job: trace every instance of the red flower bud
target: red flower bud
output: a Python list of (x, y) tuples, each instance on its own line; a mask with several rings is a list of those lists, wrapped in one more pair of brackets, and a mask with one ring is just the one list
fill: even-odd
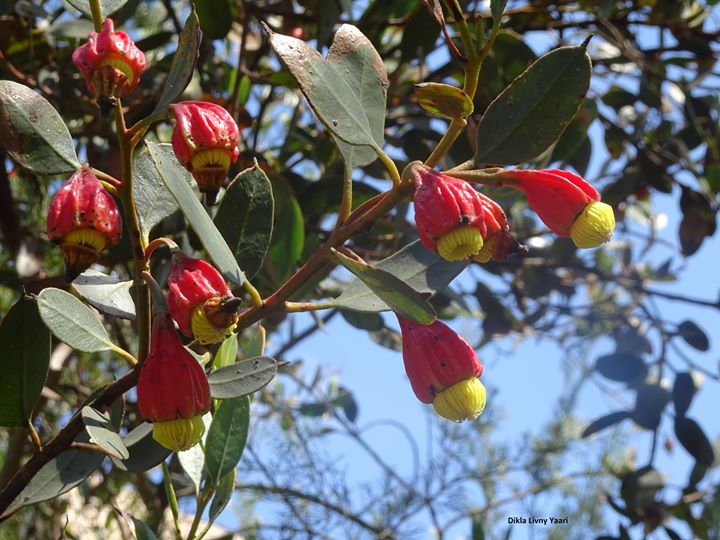
[(153, 437), (166, 448), (176, 451), (185, 450), (193, 446), (200, 440), (205, 429), (201, 416), (210, 410), (211, 398), (208, 380), (203, 368), (188, 350), (184, 348), (175, 330), (170, 316), (166, 313), (156, 314), (153, 324), (149, 353), (142, 366), (137, 387), (138, 405), (140, 413), (144, 419), (153, 424)]
[(571, 172), (559, 170), (514, 170), (499, 173), (503, 183), (524, 192), (530, 205), (544, 223), (557, 235), (563, 237), (570, 237), (577, 246), (582, 248), (595, 247), (609, 240), (615, 228), (615, 221), (612, 207), (600, 201), (600, 194), (583, 178)]
[(115, 32), (112, 19), (105, 19), (100, 33), (90, 32), (88, 43), (79, 47), (73, 52), (72, 61), (80, 70), (85, 80), (88, 90), (95, 95), (111, 98), (123, 97), (139, 84), (140, 76), (147, 66), (145, 56), (135, 45), (131, 38), (122, 31)]
[(454, 421), (477, 418), (485, 407), (485, 389), (478, 379), (482, 375), (483, 367), (472, 347), (458, 334), (442, 322), (436, 321), (429, 325), (422, 325), (399, 317), (402, 336), (404, 366), (415, 394), (422, 403), (432, 403), (438, 414)]
[(239, 157), (239, 129), (230, 113), (220, 105), (201, 101), (186, 101), (170, 106), (176, 117), (176, 126), (172, 135), (172, 144), (176, 157), (185, 168), (192, 173), (198, 184), (201, 192), (207, 194), (208, 203), (213, 204), (217, 193), (227, 177), (229, 168)]
[(203, 260), (186, 257), (182, 254), (175, 254), (173, 258), (173, 265), (167, 281), (169, 287), (168, 304), (170, 312), (183, 334), (196, 338), (200, 343), (207, 344), (222, 341), (234, 331), (238, 318), (237, 310), (241, 299), (234, 297), (222, 276), (213, 266)]
[(463, 260), (479, 253), (483, 246), (483, 239), (487, 233), (485, 205), (479, 193), (467, 182), (441, 174), (426, 167), (417, 166), (412, 171), (416, 184), (414, 197), (415, 219), (420, 238), (424, 246), (436, 252), (448, 260)]
[(72, 176), (53, 197), (47, 217), (47, 232), (49, 239), (59, 244), (65, 255), (66, 271), (66, 281), (70, 282), (97, 260), (101, 251), (118, 243), (121, 236), (122, 224), (118, 208), (112, 196), (100, 183), (90, 168), (86, 164)]

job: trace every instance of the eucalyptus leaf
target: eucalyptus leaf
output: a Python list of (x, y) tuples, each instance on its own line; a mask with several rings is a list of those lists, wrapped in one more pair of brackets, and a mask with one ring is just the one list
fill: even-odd
[(561, 47), (542, 56), (520, 75), (489, 105), (477, 127), (477, 151), (473, 161), (477, 167), (486, 164), (506, 165), (528, 161), (539, 155), (558, 139), (581, 105), (589, 87), (591, 72), (591, 62), (584, 45)]
[[(134, 173), (132, 189), (135, 201), (140, 228), (144, 239), (148, 241), (152, 228), (158, 224), (165, 218), (174, 213), (178, 208), (176, 199), (161, 180), (161, 175), (147, 151), (139, 153), (135, 158), (133, 165)], [(177, 172), (189, 181), (190, 174), (178, 164)], [(173, 153), (172, 149), (165, 146), (160, 146), (158, 152)]]
[(109, 414), (100, 412), (89, 406), (85, 406), (81, 412), (86, 430), (90, 438), (90, 440), (102, 448), (110, 456), (120, 459), (128, 459), (129, 453), (122, 439), (113, 425)]
[(86, 352), (95, 352), (113, 350), (117, 348), (111, 340), (101, 320), (81, 301), (71, 294), (57, 288), (46, 288), (40, 292), (37, 298), (40, 315), (47, 326), (56, 337), (75, 349)]
[[(375, 267), (391, 274), (419, 293), (432, 295), (446, 288), (451, 281), (465, 269), (467, 263), (461, 262), (450, 262), (423, 247), (419, 240), (406, 246), (391, 256), (377, 263)], [(355, 279), (346, 286), (338, 297), (330, 301), (331, 305), (356, 311), (371, 312), (381, 312), (391, 308), (365, 284), (360, 279)]]
[(46, 99), (26, 86), (3, 79), (0, 83), (0, 124), (4, 127), (0, 131), (0, 144), (19, 165), (38, 175), (65, 174), (73, 172), (80, 167), (73, 142), (67, 127), (59, 114)]
[(72, 282), (73, 288), (90, 304), (101, 312), (110, 315), (130, 320), (135, 320), (135, 305), (130, 291), (133, 281), (121, 281), (116, 278), (94, 270), (87, 270)]
[(175, 198), (181, 210), (194, 230), (216, 266), (224, 276), (240, 287), (244, 282), (245, 277), (230, 249), (215, 225), (197, 198), (190, 185), (187, 171), (180, 165), (171, 149), (171, 145), (146, 142), (150, 156), (165, 185)]
[(272, 357), (260, 356), (239, 361), (211, 372), (208, 377), (212, 397), (216, 399), (230, 399), (251, 394), (268, 384), (274, 377), (278, 368), (278, 362)]
[(238, 398), (226, 400), (220, 403), (215, 412), (207, 437), (205, 447), (205, 462), (207, 475), (211, 485), (217, 486), (222, 478), (235, 468), (241, 457), (247, 441), (250, 417), (250, 396), (246, 396)]
[(153, 112), (159, 112), (175, 101), (182, 93), (191, 81), (199, 53), (202, 36), (198, 17), (193, 8), (180, 34), (177, 49), (174, 55), (161, 97)]
[(253, 277), (261, 267), (272, 236), (274, 204), (271, 182), (256, 163), (254, 167), (244, 170), (229, 184), (216, 213), (214, 222), (223, 237), (232, 250), (239, 265), (249, 278)]
[(416, 321), (421, 324), (431, 324), (436, 317), (434, 310), (423, 295), (413, 289), (400, 279), (388, 272), (354, 260), (334, 250), (332, 251), (341, 264), (356, 276), (399, 316)]
[(50, 333), (40, 317), (36, 303), (29, 297), (23, 297), (14, 304), (0, 321), (0, 396), (0, 426), (25, 426), (31, 416), (33, 408), (43, 388), (48, 372), (51, 347), (51, 338)]

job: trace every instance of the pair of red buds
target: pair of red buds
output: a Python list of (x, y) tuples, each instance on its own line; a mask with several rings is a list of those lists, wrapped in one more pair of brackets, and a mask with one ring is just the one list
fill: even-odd
[[(505, 213), (499, 205), (473, 188), (468, 182), (439, 173), (420, 165), (411, 169), (416, 185), (414, 197), (415, 219), (420, 238), (424, 246), (436, 252), (448, 260), (466, 260), (470, 258), (479, 262), (486, 262), (491, 259), (502, 262), (517, 246), (509, 231)], [(493, 184), (507, 186), (523, 191), (530, 205), (544, 223), (558, 236), (570, 237), (577, 247), (584, 248), (596, 247), (610, 239), (616, 226), (612, 207), (600, 201), (600, 194), (581, 177), (568, 171), (554, 170), (514, 170), (496, 173)]]
[[(187, 101), (170, 106), (176, 117), (176, 127), (172, 135), (172, 144), (176, 156), (183, 166), (191, 172), (198, 183), (201, 192), (206, 194), (209, 205), (214, 202), (216, 195), (226, 178), (230, 167), (239, 157), (239, 129), (231, 114), (219, 105), (201, 101)], [(97, 96), (113, 99), (123, 97), (139, 84), (140, 76), (147, 66), (145, 56), (125, 32), (115, 32), (112, 20), (106, 18), (100, 33), (90, 32), (88, 43), (76, 48), (72, 57), (74, 64), (80, 69), (89, 91)]]

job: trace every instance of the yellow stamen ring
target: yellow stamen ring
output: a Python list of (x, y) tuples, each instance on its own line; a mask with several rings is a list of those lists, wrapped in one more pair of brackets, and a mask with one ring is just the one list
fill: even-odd
[(106, 66), (113, 67), (124, 74), (128, 82), (128, 86), (132, 86), (135, 81), (135, 72), (129, 63), (122, 58), (115, 56), (110, 56), (104, 59), (96, 66), (99, 68)]
[(231, 160), (230, 155), (227, 150), (221, 149), (206, 149), (193, 154), (190, 161), (192, 170), (208, 168), (229, 169)]
[(591, 248), (596, 247), (607, 241), (611, 238), (615, 228), (615, 222), (614, 213), (612, 207), (607, 204), (600, 201), (596, 201), (588, 204), (575, 220), (570, 229), (570, 236), (575, 245), (580, 248)]
[(174, 420), (155, 422), (152, 424), (153, 428), (153, 438), (164, 447), (173, 451), (184, 451), (196, 445), (201, 439), (205, 431), (205, 426), (200, 415), (189, 418), (179, 418)]
[(191, 327), (194, 337), (202, 344), (210, 344), (222, 341), (232, 334), (236, 327), (236, 322), (227, 328), (219, 328), (213, 325), (207, 318), (203, 305), (199, 305), (192, 310), (191, 317)]
[(457, 422), (465, 420), (475, 420), (483, 411), (486, 404), (486, 390), (478, 378), (472, 377), (455, 384), (438, 393), (435, 397), (432, 404), (438, 414), (447, 419)]
[(447, 233), (439, 238), (436, 245), (437, 251), (444, 259), (451, 261), (464, 260), (470, 256), (478, 254), (483, 247), (483, 240), (481, 232), (475, 227), (471, 225), (465, 225)]
[(482, 263), (487, 263), (492, 259), (494, 251), (498, 241), (500, 234), (494, 234), (489, 238), (485, 239), (483, 246), (479, 253), (477, 255), (473, 256), (473, 260)]
[(107, 238), (104, 234), (94, 229), (84, 228), (80, 228), (72, 231), (62, 238), (62, 243), (65, 244), (82, 246), (90, 249), (98, 253), (105, 249), (108, 243)]

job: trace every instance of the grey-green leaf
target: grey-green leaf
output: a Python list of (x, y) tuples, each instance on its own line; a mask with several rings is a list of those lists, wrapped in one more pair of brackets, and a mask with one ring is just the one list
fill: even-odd
[(234, 491), (236, 475), (236, 470), (232, 469), (231, 471), (221, 478), (210, 506), (208, 517), (209, 523), (213, 523), (230, 501)]
[(399, 316), (416, 321), (421, 324), (430, 324), (437, 318), (434, 310), (425, 297), (408, 285), (403, 281), (390, 273), (375, 267), (354, 260), (334, 250), (332, 251), (341, 264), (356, 276)]
[(262, 265), (272, 235), (274, 204), (271, 183), (263, 171), (256, 165), (241, 172), (229, 185), (221, 201), (214, 219), (215, 224), (234, 254), (238, 264), (250, 279), (255, 275)]
[(30, 297), (23, 297), (15, 303), (5, 315), (0, 324), (0, 401), (0, 426), (24, 426), (29, 417), (46, 380), (49, 364), (51, 345), (50, 333), (40, 317), (36, 303)]
[(274, 377), (278, 368), (278, 363), (274, 358), (263, 356), (246, 359), (213, 371), (208, 377), (212, 397), (216, 399), (230, 399), (251, 394), (268, 384)]
[[(391, 274), (419, 293), (432, 295), (444, 289), (467, 265), (463, 262), (449, 262), (423, 247), (419, 240), (406, 246), (391, 256), (377, 263), (375, 267)], [(387, 311), (390, 307), (359, 279), (355, 279), (348, 284), (340, 295), (331, 301), (332, 305), (356, 311), (373, 312)]]
[(124, 443), (129, 453), (128, 458), (123, 460), (112, 459), (114, 465), (122, 470), (133, 472), (141, 472), (149, 470), (159, 464), (170, 454), (170, 450), (165, 448), (155, 441), (152, 435), (152, 424), (144, 422), (130, 431), (124, 439)]
[(172, 152), (171, 145), (146, 142), (149, 153), (161, 178), (165, 185), (175, 198), (181, 210), (194, 230), (216, 266), (224, 276), (240, 287), (244, 282), (245, 277), (228, 245), (194, 193), (189, 182), (189, 174), (179, 163)]
[[(301, 89), (319, 118), (333, 134), (343, 141), (352, 145), (382, 147), (386, 96), (388, 81), (382, 60), (370, 41), (354, 26), (345, 23), (338, 29), (326, 60), (317, 51), (301, 40), (269, 31), (272, 47), (299, 84)], [(375, 158), (368, 153), (352, 158), (356, 165), (368, 163)]]
[(87, 352), (94, 352), (112, 350), (116, 348), (99, 318), (81, 301), (71, 294), (57, 288), (46, 288), (39, 294), (37, 298), (40, 315), (47, 326), (55, 335), (74, 349)]
[[(106, 18), (120, 9), (128, 0), (100, 0), (100, 5), (102, 9), (102, 14)], [(87, 16), (92, 19), (92, 12), (89, 0), (67, 0), (68, 3)]]
[(217, 486), (222, 478), (235, 468), (241, 457), (247, 440), (250, 416), (250, 396), (245, 396), (239, 398), (223, 401), (217, 408), (207, 436), (205, 447), (205, 460), (207, 475), (211, 484)]
[(94, 270), (87, 270), (72, 282), (73, 288), (91, 305), (103, 313), (117, 317), (131, 320), (135, 320), (135, 307), (130, 290), (132, 286), (132, 281), (121, 281), (116, 278)]
[(103, 448), (108, 455), (121, 459), (128, 459), (129, 453), (122, 439), (113, 425), (109, 413), (102, 413), (89, 406), (85, 406), (81, 412), (86, 430), (92, 442)]
[[(172, 214), (178, 209), (176, 199), (161, 180), (161, 175), (147, 151), (138, 154), (134, 161), (133, 195), (135, 200), (140, 227), (143, 238), (147, 241), (153, 227)], [(172, 149), (162, 145), (158, 151), (172, 153)], [(182, 169), (184, 177), (189, 179), (190, 175), (178, 164), (178, 172)]]
[(541, 57), (519, 76), (493, 101), (485, 112), (477, 128), (477, 150), (473, 162), (478, 166), (489, 164), (505, 165), (528, 161), (540, 154), (558, 139), (579, 108), (588, 90), (591, 76), (591, 63), (584, 46), (571, 46), (559, 48)]
[(180, 96), (187, 86), (192, 78), (199, 53), (202, 36), (200, 31), (199, 20), (194, 8), (187, 19), (179, 37), (178, 46), (173, 58), (172, 62), (160, 100), (153, 112), (157, 112), (168, 106)]
[(10, 81), (2, 80), (0, 84), (0, 124), (4, 127), (0, 132), (0, 144), (18, 164), (36, 174), (43, 175), (71, 173), (80, 167), (75, 151), (74, 144), (67, 127), (58, 113), (47, 100), (26, 86)]

